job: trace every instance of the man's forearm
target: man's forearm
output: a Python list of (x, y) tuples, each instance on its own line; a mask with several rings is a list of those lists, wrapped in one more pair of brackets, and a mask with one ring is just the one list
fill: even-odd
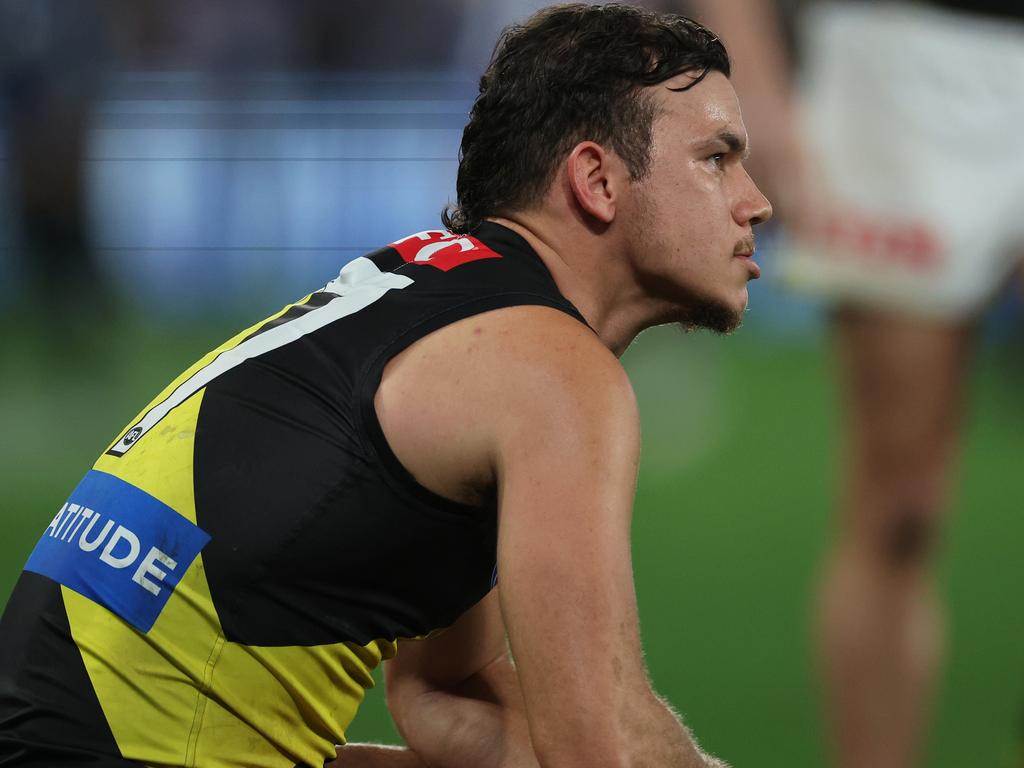
[[(616, 709), (617, 717), (602, 723), (572, 722), (571, 714), (561, 722), (562, 729), (557, 722), (544, 729), (546, 734), (534, 734), (541, 768), (588, 768), (595, 765), (623, 768), (642, 766), (654, 768), (728, 768), (725, 764), (703, 753), (676, 713), (664, 702), (649, 690), (623, 700)], [(605, 745), (597, 752), (593, 746), (600, 741)]]
[(522, 711), (498, 702), (448, 693), (433, 692), (422, 696), (415, 715), (403, 723), (401, 730), (407, 742), (429, 765), (441, 768), (478, 768), (482, 766), (494, 766), (498, 768), (539, 768), (531, 744), (526, 719)]
[(338, 747), (336, 760), (326, 764), (324, 768), (428, 768), (427, 764), (417, 755), (407, 748), (390, 746), (365, 744), (351, 744)]
[[(525, 717), (521, 711), (502, 708), (494, 703), (455, 695), (432, 693), (423, 699), (417, 717), (404, 725), (407, 735), (427, 759), (409, 749), (371, 745), (350, 745), (339, 748), (339, 759), (326, 768), (463, 768), (478, 768), (485, 765), (503, 768), (558, 768), (562, 765), (577, 765), (582, 746), (569, 737), (563, 737), (559, 746), (545, 755), (545, 762), (540, 762), (534, 754)], [(641, 706), (636, 707), (623, 717), (622, 726), (628, 737), (627, 764), (663, 768), (729, 768), (726, 764), (702, 752), (675, 712), (661, 700), (652, 696)]]
[[(727, 764), (701, 752), (689, 737), (688, 733), (674, 716), (667, 713), (659, 716), (660, 727), (644, 729), (655, 738), (648, 740), (639, 734), (631, 749), (633, 761), (661, 768), (727, 768)], [(364, 744), (351, 744), (338, 748), (338, 759), (327, 764), (324, 768), (430, 768), (427, 762), (409, 748)], [(473, 760), (481, 759), (480, 743), (477, 739), (476, 747), (467, 751), (456, 744), (447, 746), (446, 755), (436, 755), (431, 765), (441, 768), (473, 764)], [(505, 754), (491, 752), (494, 763), (488, 761), (482, 764), (506, 767), (517, 766), (538, 766), (527, 746), (526, 750), (511, 749)]]
[(665, 701), (652, 694), (648, 706), (636, 708), (636, 717), (627, 723), (634, 749), (631, 764), (648, 765), (669, 768), (729, 768), (726, 764), (702, 752), (688, 729), (677, 714)]
[[(449, 690), (438, 690), (417, 677), (389, 678), (388, 703), (399, 731), (415, 755), (372, 755), (379, 759), (419, 759), (431, 768), (593, 768), (597, 766), (650, 766), (654, 768), (726, 768), (702, 753), (675, 712), (650, 689), (642, 668), (628, 693), (621, 688), (604, 702), (569, 700), (556, 710), (534, 701), (538, 711), (551, 711), (551, 715), (540, 719), (528, 716), (518, 671), (505, 653)], [(374, 765), (404, 767), (407, 763), (339, 763), (338, 768), (370, 768)], [(560, 684), (548, 679), (542, 698), (562, 689)], [(580, 716), (585, 711), (593, 711), (594, 718)]]
[(538, 764), (533, 750), (516, 672), (509, 658), (504, 655), (449, 690), (431, 689), (409, 680), (390, 686), (388, 692), (390, 710), (397, 726), (406, 743), (427, 765), (439, 768), (479, 768), (484, 765), (499, 768), (537, 768)]

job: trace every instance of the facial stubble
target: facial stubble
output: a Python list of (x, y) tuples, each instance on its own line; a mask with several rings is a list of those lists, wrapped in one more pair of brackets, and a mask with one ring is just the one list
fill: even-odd
[[(741, 326), (745, 309), (736, 310), (720, 299), (702, 293), (693, 286), (673, 281), (658, 275), (647, 274), (640, 276), (650, 295), (668, 300), (671, 304), (670, 316), (665, 318), (664, 323), (676, 323), (687, 332), (703, 329), (717, 334), (729, 335)], [(640, 204), (637, 208), (635, 225), (638, 236), (633, 242), (646, 242), (646, 236), (656, 231), (653, 218), (654, 201), (634, 183), (634, 189), (640, 196)], [(669, 245), (657, 240), (650, 247), (662, 250), (669, 250)], [(657, 254), (656, 258), (664, 258), (664, 254)]]

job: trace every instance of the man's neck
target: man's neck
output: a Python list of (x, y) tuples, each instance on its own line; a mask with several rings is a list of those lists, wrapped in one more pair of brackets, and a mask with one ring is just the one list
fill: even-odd
[(580, 312), (605, 346), (620, 357), (638, 333), (656, 322), (657, 312), (636, 281), (625, 255), (614, 248), (611, 238), (603, 239), (606, 235), (596, 236), (580, 228), (570, 228), (546, 222), (542, 216), (515, 215), (514, 218), (490, 217), (491, 221), (506, 227), (523, 237), (543, 261), (560, 291)]

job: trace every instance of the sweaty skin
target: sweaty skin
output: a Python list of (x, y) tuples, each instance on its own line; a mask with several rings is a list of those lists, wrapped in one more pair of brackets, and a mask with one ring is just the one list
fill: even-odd
[(726, 77), (714, 72), (694, 88), (680, 93), (670, 88), (692, 82), (686, 74), (651, 88), (659, 104), (650, 174), (634, 183), (620, 158), (595, 142), (581, 142), (568, 155), (546, 197), (534, 208), (497, 221), (522, 234), (542, 258), (562, 292), (584, 315), (591, 329), (549, 308), (525, 306), (497, 310), (452, 324), (418, 341), (387, 364), (375, 401), (380, 424), (396, 456), (422, 485), (448, 498), (472, 504), (496, 494), (499, 512), (498, 587), (447, 631), (427, 640), (405, 643), (385, 668), (389, 706), (409, 750), (355, 745), (339, 748), (339, 766), (542, 766), (556, 768), (651, 765), (699, 768), (723, 765), (701, 752), (675, 713), (651, 689), (642, 658), (630, 553), (629, 531), (640, 444), (638, 413), (631, 386), (617, 358), (640, 330), (663, 322), (697, 323), (711, 305), (734, 326), (747, 305), (746, 283), (758, 272), (748, 256), (753, 250), (752, 225), (769, 218), (772, 209), (742, 168), (746, 136), (733, 88)]

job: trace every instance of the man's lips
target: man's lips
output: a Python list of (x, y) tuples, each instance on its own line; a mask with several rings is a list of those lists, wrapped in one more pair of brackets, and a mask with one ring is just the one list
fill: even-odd
[(753, 260), (754, 248), (745, 248), (734, 251), (734, 257), (742, 259), (748, 267), (751, 273), (751, 279), (756, 279), (760, 277), (761, 271), (759, 265)]
[(754, 243), (740, 243), (732, 253), (735, 258), (741, 259), (751, 271), (751, 280), (757, 280), (761, 275), (761, 268), (754, 259)]

